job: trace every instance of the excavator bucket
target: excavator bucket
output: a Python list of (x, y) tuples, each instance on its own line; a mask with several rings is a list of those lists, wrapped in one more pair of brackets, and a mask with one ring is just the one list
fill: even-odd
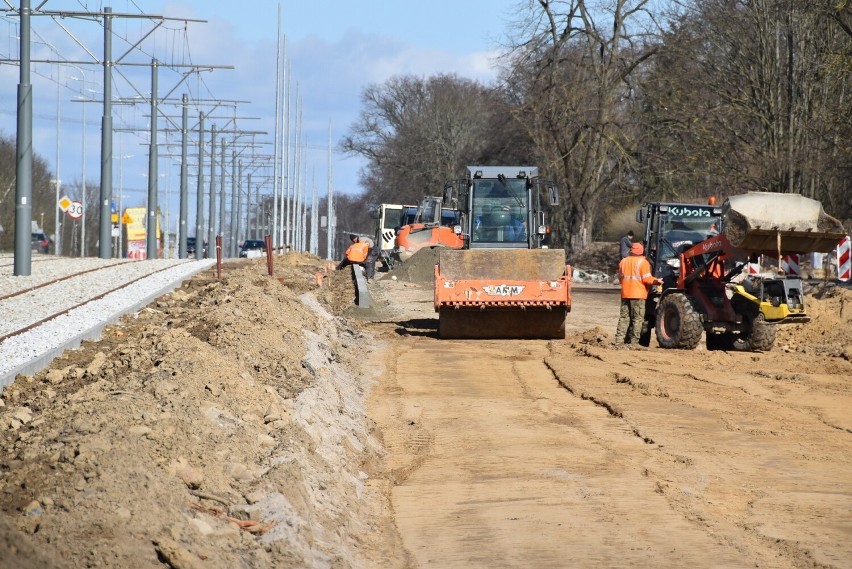
[(439, 260), (435, 270), (435, 308), (439, 315), (439, 337), (444, 338), (491, 338), (552, 339), (565, 337), (565, 317), (571, 306), (570, 291), (570, 267), (566, 267), (564, 251), (544, 249), (477, 249), (455, 250), (440, 250)]
[(750, 192), (729, 197), (723, 206), (724, 231), (731, 245), (745, 251), (772, 255), (780, 250), (789, 253), (831, 252), (846, 234), (840, 221), (826, 214), (820, 202), (800, 195), (764, 192)]

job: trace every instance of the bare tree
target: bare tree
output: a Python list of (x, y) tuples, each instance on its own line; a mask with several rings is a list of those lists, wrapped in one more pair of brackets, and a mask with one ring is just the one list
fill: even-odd
[[(10, 251), (14, 249), (14, 233), (16, 209), (15, 205), (16, 189), (16, 142), (14, 138), (0, 135), (0, 226), (4, 227), (0, 235), (0, 250)], [(54, 220), (55, 202), (54, 187), (51, 183), (51, 174), (44, 159), (37, 155), (33, 156), (32, 187), (32, 220), (41, 225), (48, 235), (52, 235), (54, 231)]]
[(340, 143), (346, 151), (364, 156), (370, 161), (360, 180), (372, 202), (418, 203), (423, 196), (440, 194), (446, 181), (460, 176), (466, 165), (498, 162), (517, 155), (516, 149), (529, 148), (528, 139), (516, 140), (517, 133), (499, 93), (472, 80), (450, 75), (439, 75), (425, 79), (411, 76), (395, 77), (383, 84), (369, 86), (362, 95), (363, 108), (360, 117)]
[(629, 102), (632, 95), (631, 81), (638, 68), (655, 53), (656, 45), (647, 41), (649, 28), (655, 29), (654, 19), (647, 9), (648, 0), (616, 0), (592, 3), (581, 0), (538, 0), (537, 4), (529, 3), (526, 34), (512, 46), (513, 59), (510, 81), (522, 105), (521, 112), (541, 156), (542, 167), (556, 176), (568, 198), (561, 217), (555, 221), (556, 241), (570, 250), (583, 248), (591, 241), (601, 205), (606, 195), (636, 185), (630, 174), (634, 133), (630, 123)]
[(838, 214), (843, 210), (842, 196), (849, 196), (849, 144), (852, 115), (848, 102), (849, 66), (840, 54), (849, 53), (850, 37), (843, 24), (845, 14), (839, 5), (829, 10), (824, 3), (800, 3), (783, 0), (700, 0), (685, 4), (686, 10), (673, 20), (671, 32), (666, 35), (658, 57), (641, 78), (639, 91), (643, 104), (639, 113), (645, 132), (655, 133), (640, 150), (645, 190), (669, 193), (730, 194), (750, 189), (796, 192), (821, 199)]

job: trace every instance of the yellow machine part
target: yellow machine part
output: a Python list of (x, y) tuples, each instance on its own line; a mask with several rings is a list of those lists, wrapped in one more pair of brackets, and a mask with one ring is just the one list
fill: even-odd
[(465, 250), (441, 250), (435, 276), (435, 308), (439, 315), (439, 335), (443, 338), (501, 338), (542, 339), (565, 338), (565, 317), (571, 306), (570, 287), (570, 267), (566, 267), (564, 251), (543, 249), (469, 249)]
[(765, 321), (778, 324), (785, 323), (804, 323), (810, 321), (810, 317), (806, 312), (803, 304), (796, 304), (791, 307), (786, 303), (782, 303), (777, 306), (770, 302), (761, 300), (755, 296), (745, 291), (743, 286), (737, 284), (736, 289), (737, 294), (757, 304), (759, 311), (763, 314)]

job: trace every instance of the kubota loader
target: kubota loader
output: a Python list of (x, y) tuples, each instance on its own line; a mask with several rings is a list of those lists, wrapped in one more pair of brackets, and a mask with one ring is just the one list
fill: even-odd
[(801, 278), (782, 274), (745, 276), (747, 262), (761, 255), (774, 256), (780, 260), (783, 254), (831, 251), (845, 234), (840, 222), (825, 213), (819, 202), (799, 195), (764, 192), (751, 192), (729, 197), (722, 206), (673, 203), (644, 203), (637, 213), (637, 221), (645, 223), (644, 244), (654, 275), (663, 280), (663, 286), (650, 293), (646, 306), (646, 319), (641, 342), (648, 346), (651, 328), (655, 328), (658, 344), (664, 348), (694, 349), (705, 332), (707, 349), (769, 351), (774, 342), (778, 324), (807, 322), (810, 318), (805, 310), (803, 284)]
[(558, 195), (554, 185), (539, 178), (537, 168), (529, 166), (494, 167), (472, 166), (467, 168), (467, 178), (450, 182), (445, 186), (444, 203), (460, 211), (459, 223), (452, 229), (462, 242), (462, 249), (441, 249), (435, 271), (435, 308), (439, 316), (439, 337), (444, 338), (565, 338), (565, 317), (571, 306), (570, 283), (571, 268), (566, 265), (564, 250), (548, 249), (544, 244), (549, 231), (546, 222), (546, 208), (558, 205)]

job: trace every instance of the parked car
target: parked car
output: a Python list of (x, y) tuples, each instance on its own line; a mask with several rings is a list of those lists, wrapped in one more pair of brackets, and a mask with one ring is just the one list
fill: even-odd
[(239, 256), (243, 258), (252, 258), (259, 257), (266, 251), (265, 240), (247, 239), (241, 245)]
[[(194, 258), (196, 251), (196, 237), (187, 237), (187, 255)], [(207, 258), (207, 244), (206, 240), (203, 244), (202, 257)]]
[(40, 253), (48, 254), (50, 251), (50, 245), (52, 242), (46, 234), (42, 231), (40, 232), (32, 232), (32, 237), (31, 241), (32, 251)]

